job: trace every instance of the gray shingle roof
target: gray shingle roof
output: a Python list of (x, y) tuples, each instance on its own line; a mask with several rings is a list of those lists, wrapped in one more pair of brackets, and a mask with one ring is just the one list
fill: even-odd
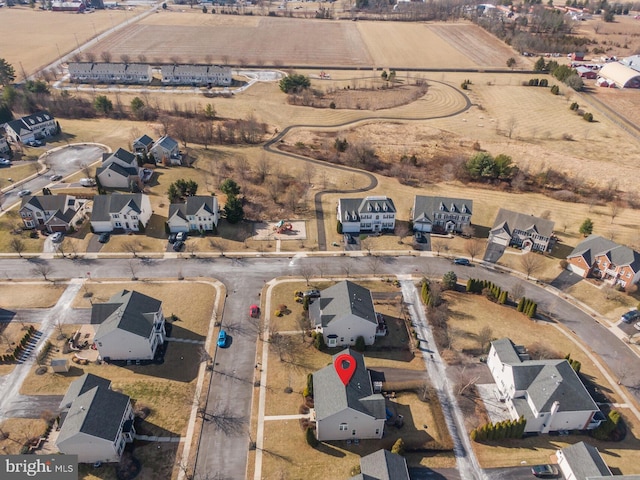
[(112, 162), (104, 166), (98, 167), (96, 170), (96, 175), (99, 176), (106, 171), (112, 171), (124, 177), (130, 177), (139, 175), (137, 167), (124, 167), (116, 162)]
[(349, 281), (343, 281), (321, 291), (321, 297), (311, 304), (309, 309), (310, 317), (316, 326), (321, 326), (326, 327), (331, 321), (338, 320), (349, 314), (352, 314), (371, 322), (377, 324), (371, 292), (366, 288)]
[(341, 222), (359, 222), (361, 213), (395, 213), (396, 209), (392, 199), (385, 196), (370, 196), (365, 198), (349, 198), (339, 199), (339, 207), (342, 217)]
[(636, 272), (640, 270), (640, 254), (632, 249), (597, 235), (591, 235), (576, 246), (572, 252), (566, 258), (570, 258), (582, 256), (589, 265), (592, 265), (597, 256), (606, 255), (613, 264), (617, 266), (623, 266), (628, 265)]
[[(517, 346), (508, 338), (502, 338), (491, 342), (491, 344), (495, 350), (501, 362), (511, 365), (519, 364), (524, 359), (520, 356), (525, 352), (521, 347)], [(529, 359), (528, 355), (524, 358)]]
[(91, 221), (110, 221), (110, 213), (119, 213), (128, 206), (134, 211), (138, 213), (141, 213), (142, 194), (123, 194), (116, 193), (108, 195), (94, 195)]
[(7, 126), (11, 127), (16, 133), (19, 133), (21, 129), (33, 130), (33, 127), (46, 122), (53, 120), (53, 116), (46, 111), (40, 111), (30, 115), (24, 116), (19, 119), (7, 122)]
[(427, 196), (416, 195), (414, 200), (413, 217), (413, 222), (425, 221), (434, 222), (433, 213), (462, 213), (472, 215), (473, 205), (473, 201), (468, 199), (463, 199), (447, 197)]
[(170, 137), (166, 135), (159, 139), (155, 142), (154, 147), (159, 146), (169, 151), (171, 151), (176, 148), (178, 147), (178, 142)]
[(80, 395), (96, 387), (110, 388), (111, 381), (93, 374), (88, 373), (71, 382), (60, 404), (60, 409), (69, 408), (71, 403)]
[(128, 396), (101, 386), (97, 386), (77, 396), (65, 416), (57, 441), (58, 444), (77, 434), (82, 433), (111, 441), (115, 441), (119, 433), (122, 419), (127, 410), (130, 400)]
[(105, 158), (103, 158), (103, 165), (113, 162), (116, 158), (122, 162), (132, 166), (137, 167), (137, 160), (134, 154), (127, 151), (120, 147), (118, 150)]
[(350, 480), (358, 479), (385, 480), (410, 480), (406, 460), (401, 456), (382, 449), (365, 456), (360, 459), (361, 475), (351, 478)]
[(333, 361), (340, 354), (346, 353), (352, 356), (356, 362), (356, 368), (352, 377), (347, 386), (343, 384), (334, 367), (333, 362), (328, 366), (318, 371), (313, 374), (314, 398), (314, 406), (316, 413), (316, 418), (320, 420), (327, 418), (348, 408), (358, 411), (377, 419), (386, 418), (385, 399), (381, 394), (374, 394), (372, 387), (369, 373), (365, 366), (362, 354), (348, 348), (333, 356)]
[(118, 329), (127, 331), (145, 338), (149, 338), (153, 330), (154, 314), (161, 309), (161, 301), (134, 291), (123, 290), (113, 296), (105, 303), (93, 303), (92, 309), (91, 324), (99, 324), (95, 336), (96, 340), (108, 333)]
[(186, 199), (186, 215), (195, 215), (202, 207), (207, 212), (214, 215), (214, 205), (215, 197), (211, 196), (191, 196)]
[(169, 223), (174, 216), (176, 216), (187, 222), (186, 213), (186, 206), (183, 202), (178, 204), (170, 204), (169, 208), (168, 219)]
[(491, 231), (503, 228), (507, 229), (511, 234), (514, 230), (527, 231), (533, 228), (539, 234), (545, 237), (549, 237), (553, 234), (554, 222), (552, 221), (529, 215), (501, 208), (498, 213)]
[(585, 480), (590, 477), (599, 476), (613, 476), (596, 447), (584, 442), (580, 442), (561, 449), (561, 450), (568, 464), (578, 480)]
[(143, 145), (148, 147), (150, 145), (154, 143), (153, 139), (149, 136), (145, 134), (133, 141), (134, 145), (135, 144), (139, 143)]

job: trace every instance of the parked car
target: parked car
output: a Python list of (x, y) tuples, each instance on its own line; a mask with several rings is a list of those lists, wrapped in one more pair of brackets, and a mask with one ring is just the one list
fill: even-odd
[(541, 465), (533, 466), (531, 469), (533, 475), (538, 478), (556, 478), (558, 475), (558, 470), (555, 466), (547, 464), (548, 465)]
[(28, 146), (35, 147), (41, 146), (44, 144), (39, 140), (35, 139), (28, 142), (27, 143)]
[(178, 232), (176, 235), (176, 240), (179, 241), (183, 241), (183, 242), (187, 239), (188, 235), (188, 233), (186, 232)]
[(640, 330), (640, 322), (638, 322), (634, 324), (634, 328), (638, 330)]
[(346, 244), (355, 244), (356, 242), (354, 238), (351, 234), (346, 233), (345, 235), (344, 233), (344, 240)]
[(0, 159), (0, 166), (9, 166), (11, 165), (11, 161), (9, 159), (1, 158)]
[(632, 310), (622, 315), (620, 319), (623, 323), (627, 323), (629, 324), (636, 320), (640, 320), (640, 310)]
[(321, 295), (319, 290), (315, 289), (311, 289), (311, 290), (306, 291), (303, 293), (303, 297), (314, 298), (319, 298)]
[(175, 243), (177, 234), (173, 233), (168, 236), (168, 242), (171, 244)]
[(256, 305), (255, 304), (250, 306), (250, 316), (253, 318), (258, 318), (260, 315), (260, 308)]
[(219, 347), (223, 348), (226, 346), (227, 340), (227, 335), (225, 330), (220, 330), (218, 337), (217, 344)]
[(80, 181), (80, 185), (86, 187), (91, 187), (95, 186), (96, 183), (94, 179), (90, 178), (82, 178)]
[(31, 191), (27, 189), (23, 189), (18, 192), (18, 196), (20, 197), (24, 197), (30, 195), (31, 195)]
[(61, 242), (63, 238), (64, 234), (61, 232), (54, 232), (50, 237), (52, 241), (52, 242), (57, 243)]
[(453, 263), (457, 265), (469, 266), (470, 265), (470, 261), (468, 259), (464, 258), (457, 258), (455, 259), (454, 259)]
[(62, 179), (63, 178), (62, 175), (56, 174), (52, 175), (48, 178), (52, 181), (58, 181)]
[(98, 242), (101, 243), (106, 243), (109, 241), (110, 237), (110, 233), (106, 232), (99, 235)]
[(177, 252), (179, 252), (184, 248), (185, 244), (183, 241), (175, 241), (175, 243), (173, 243), (173, 250)]
[(424, 236), (422, 232), (415, 232), (414, 237), (416, 242), (419, 243), (425, 243), (426, 241), (426, 237)]

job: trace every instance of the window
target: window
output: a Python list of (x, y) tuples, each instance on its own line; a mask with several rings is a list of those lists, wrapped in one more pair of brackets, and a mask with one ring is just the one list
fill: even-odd
[(115, 222), (115, 227), (120, 228), (122, 226), (120, 222)]
[(379, 435), (379, 429), (375, 429), (375, 435)]
[(340, 342), (344, 342), (344, 337), (341, 337), (340, 340)]
[(117, 218), (115, 219), (119, 218), (119, 214), (113, 214), (113, 218)]
[(346, 423), (341, 423), (339, 426), (339, 430), (342, 431), (347, 431), (348, 429), (348, 424)]
[(133, 220), (137, 220), (139, 218), (136, 216), (131, 216), (132, 221)]

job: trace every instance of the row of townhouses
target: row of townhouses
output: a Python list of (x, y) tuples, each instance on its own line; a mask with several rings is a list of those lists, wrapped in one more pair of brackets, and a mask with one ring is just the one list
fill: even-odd
[[(71, 62), (67, 65), (71, 82), (84, 83), (112, 83), (135, 84), (150, 84), (153, 78), (153, 70), (151, 64), (139, 63), (93, 62)], [(232, 75), (231, 68), (226, 66), (187, 64), (179, 64), (175, 65), (164, 65), (160, 67), (162, 85), (221, 86), (229, 86), (232, 82)]]

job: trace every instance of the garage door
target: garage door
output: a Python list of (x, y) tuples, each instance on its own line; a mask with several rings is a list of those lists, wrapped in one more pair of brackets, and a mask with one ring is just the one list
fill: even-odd
[(567, 267), (568, 269), (569, 270), (574, 273), (583, 277), (584, 277), (586, 273), (585, 270), (577, 266), (570, 263), (569, 263)]

